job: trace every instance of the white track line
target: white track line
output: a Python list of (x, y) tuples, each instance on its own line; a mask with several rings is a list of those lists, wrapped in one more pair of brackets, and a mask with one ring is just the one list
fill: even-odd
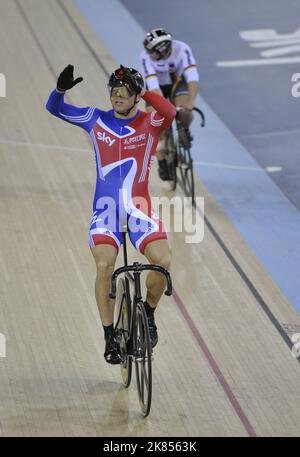
[[(87, 149), (72, 147), (57, 145), (52, 145), (46, 144), (25, 142), (19, 141), (0, 139), (0, 144), (10, 145), (19, 147), (23, 147), (25, 146), (30, 147), (34, 147), (46, 149), (53, 149), (63, 151), (69, 151), (84, 152), (84, 153), (88, 152), (90, 153), (93, 149)], [(267, 167), (264, 169), (257, 167), (249, 167), (233, 165), (224, 164), (220, 163), (207, 162), (197, 161), (193, 161), (194, 165), (198, 165), (212, 167), (224, 168), (241, 170), (246, 171), (264, 172), (265, 171), (272, 172), (277, 171), (281, 171), (281, 168), (276, 166), (272, 167)]]
[(238, 67), (251, 66), (266, 65), (287, 64), (291, 64), (300, 63), (300, 57), (295, 57), (276, 58), (247, 60), (225, 61), (220, 61), (216, 62), (216, 65), (220, 67)]
[(234, 165), (230, 165), (226, 164), (209, 162), (193, 161), (193, 165), (198, 165), (210, 167), (224, 168), (240, 170), (244, 171), (265, 172), (265, 171), (270, 172), (282, 171), (282, 168), (278, 166), (269, 166), (264, 169), (265, 168), (255, 167), (249, 167)]
[(66, 150), (67, 151), (86, 152), (90, 152), (93, 150), (91, 149), (84, 149), (80, 148), (72, 147), (57, 145), (42, 144), (38, 143), (34, 143), (18, 141), (10, 140), (0, 139), (0, 144), (12, 145), (13, 146), (21, 147), (27, 146), (32, 147), (36, 147), (46, 149)]

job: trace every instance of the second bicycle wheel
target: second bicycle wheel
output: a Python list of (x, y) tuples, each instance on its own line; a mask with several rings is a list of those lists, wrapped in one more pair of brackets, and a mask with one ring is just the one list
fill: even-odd
[(141, 410), (144, 417), (148, 416), (151, 407), (152, 393), (152, 349), (150, 341), (148, 322), (143, 303), (137, 303), (136, 315), (135, 348), (135, 354), (136, 376), (139, 399)]
[(177, 184), (177, 176), (176, 172), (177, 162), (177, 153), (174, 142), (173, 130), (171, 126), (165, 133), (165, 157), (167, 162), (171, 185), (171, 191), (175, 191)]
[(192, 198), (192, 205), (194, 205), (195, 201), (194, 175), (193, 170), (193, 159), (192, 161), (190, 150), (182, 147), (181, 145), (177, 144), (178, 166), (180, 173), (181, 181), (183, 189), (186, 195), (187, 196)]
[(132, 360), (131, 355), (128, 354), (128, 347), (130, 331), (130, 323), (131, 313), (130, 298), (128, 294), (128, 288), (126, 291), (126, 283), (127, 279), (120, 278), (118, 282), (117, 291), (116, 303), (115, 308), (115, 331), (117, 342), (118, 342), (122, 358), (122, 362), (120, 365), (121, 373), (123, 384), (126, 388), (130, 385), (132, 374)]

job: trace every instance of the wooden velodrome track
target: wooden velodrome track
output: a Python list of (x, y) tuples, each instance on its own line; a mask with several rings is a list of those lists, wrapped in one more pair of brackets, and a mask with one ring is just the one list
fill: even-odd
[[(157, 315), (160, 339), (154, 355), (154, 394), (151, 414), (146, 420), (141, 417), (134, 383), (128, 391), (121, 387), (119, 368), (107, 365), (103, 358), (103, 334), (94, 298), (94, 263), (88, 247), (88, 233), (95, 176), (93, 152), (87, 134), (50, 116), (44, 105), (60, 71), (69, 63), (75, 64), (75, 74), (84, 76), (84, 82), (69, 93), (69, 100), (78, 106), (95, 105), (105, 109), (110, 108), (106, 87), (107, 75), (116, 65), (70, 1), (44, 0), (0, 0), (1, 71), (7, 78), (7, 98), (1, 98), (0, 136), (1, 210), (0, 243), (0, 332), (6, 336), (6, 358), (0, 358), (0, 436), (294, 436), (300, 434), (300, 362), (291, 355), (288, 333), (300, 327), (300, 318), (285, 299), (199, 180), (197, 184), (197, 195), (204, 196), (206, 220), (204, 242), (186, 245), (183, 233), (171, 233), (173, 258), (172, 273), (175, 292), (172, 298), (163, 297)], [(151, 183), (152, 195), (170, 194), (159, 180), (154, 166)], [(140, 257), (131, 249), (131, 260)]]

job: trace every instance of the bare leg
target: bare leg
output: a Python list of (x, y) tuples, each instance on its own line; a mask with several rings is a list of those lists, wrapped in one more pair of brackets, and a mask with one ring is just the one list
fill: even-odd
[[(157, 240), (152, 242), (147, 245), (144, 254), (147, 258), (150, 263), (153, 264), (159, 265), (163, 267), (168, 270), (170, 266), (171, 258), (170, 248), (167, 239)], [(166, 279), (161, 273), (150, 271), (147, 276), (146, 280), (147, 294), (146, 301), (152, 308), (156, 307), (164, 291), (166, 284)]]
[(108, 326), (113, 323), (114, 307), (115, 301), (110, 299), (109, 295), (111, 288), (111, 278), (114, 268), (117, 256), (117, 249), (111, 245), (106, 245), (98, 245), (91, 249), (96, 264), (97, 274), (95, 284), (95, 292), (97, 304), (103, 326)]

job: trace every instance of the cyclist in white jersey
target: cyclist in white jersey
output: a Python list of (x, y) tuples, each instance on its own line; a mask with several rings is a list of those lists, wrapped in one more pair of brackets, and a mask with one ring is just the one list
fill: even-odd
[[(193, 118), (192, 110), (194, 106), (195, 99), (198, 93), (198, 85), (199, 77), (196, 62), (190, 47), (186, 43), (173, 39), (171, 34), (161, 28), (156, 28), (149, 32), (146, 36), (143, 44), (145, 49), (140, 56), (142, 70), (146, 84), (147, 90), (155, 92), (167, 98), (171, 98), (175, 106), (183, 108), (178, 114), (185, 129), (188, 146), (192, 139), (189, 129), (189, 126)], [(159, 176), (164, 180), (170, 179), (168, 169), (163, 150), (164, 143), (162, 136), (157, 147), (156, 154), (159, 165)], [(153, 109), (149, 106), (146, 108), (150, 111)]]

